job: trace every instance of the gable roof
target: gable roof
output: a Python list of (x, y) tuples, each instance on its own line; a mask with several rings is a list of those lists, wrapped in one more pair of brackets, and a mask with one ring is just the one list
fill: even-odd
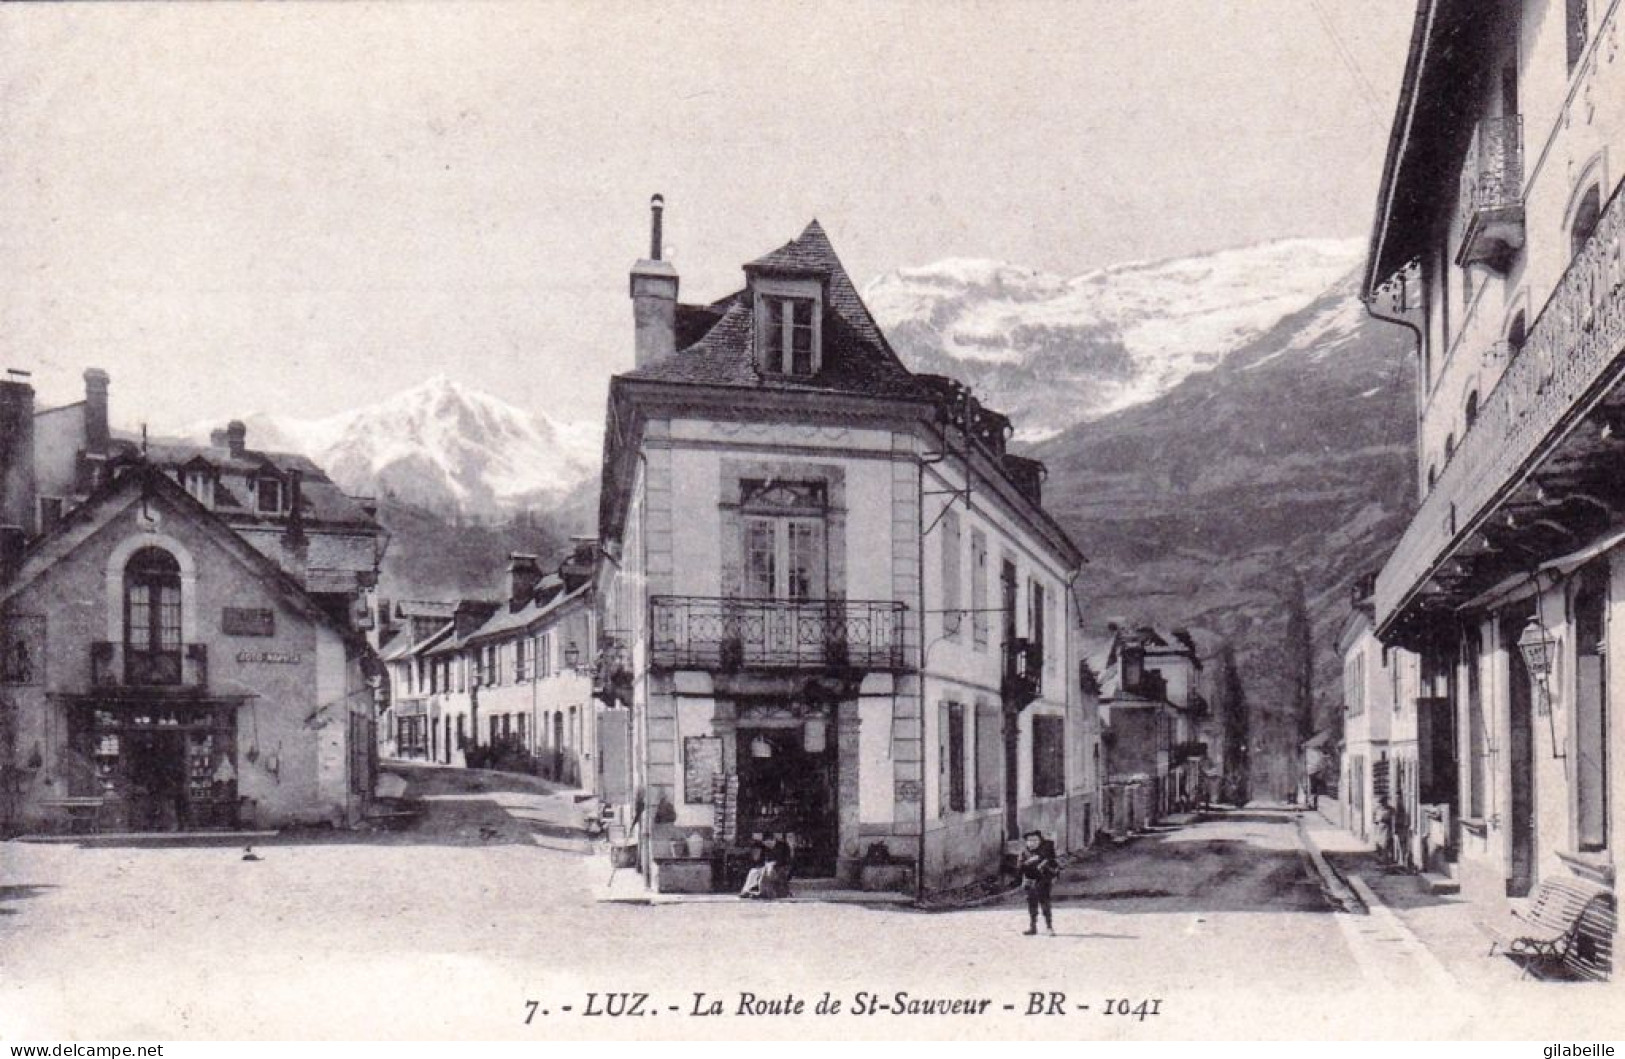
[(201, 529), (222, 550), (251, 571), (257, 581), (283, 598), (288, 604), (311, 620), (323, 623), (349, 640), (354, 632), (316, 603), (301, 585), (278, 564), (248, 543), (226, 522), (195, 499), (159, 467), (140, 460), (98, 487), (90, 496), (47, 531), (29, 544), (11, 575), (0, 586), (0, 604), (8, 600), (70, 556), (89, 537), (141, 499), (156, 500)]
[(815, 219), (797, 238), (744, 266), (748, 277), (758, 273), (810, 275), (823, 279), (826, 294), (820, 372), (808, 378), (764, 374), (758, 367), (755, 352), (755, 306), (747, 288), (704, 308), (685, 307), (684, 322), (691, 327), (719, 309), (722, 314), (702, 337), (674, 353), (624, 374), (622, 378), (717, 386), (844, 392), (870, 396), (930, 399), (930, 395), (901, 362), (868, 311), (822, 227)]

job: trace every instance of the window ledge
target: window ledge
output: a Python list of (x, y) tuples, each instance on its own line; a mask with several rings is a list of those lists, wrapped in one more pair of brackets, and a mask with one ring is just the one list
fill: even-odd
[(1481, 818), (1473, 818), (1463, 817), (1459, 819), (1463, 828), (1480, 837), (1486, 836), (1488, 829), (1488, 825), (1487, 821)]
[(1616, 873), (1612, 860), (1606, 852), (1575, 852), (1560, 849), (1556, 851), (1558, 858), (1576, 874), (1591, 881), (1610, 887), (1614, 885)]

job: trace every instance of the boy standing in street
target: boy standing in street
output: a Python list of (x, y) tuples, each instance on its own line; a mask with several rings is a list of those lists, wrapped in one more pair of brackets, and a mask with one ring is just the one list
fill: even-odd
[(1054, 936), (1052, 913), (1052, 888), (1054, 879), (1061, 873), (1052, 842), (1045, 839), (1041, 831), (1034, 830), (1024, 835), (1024, 850), (1018, 866), (1027, 900), (1030, 924), (1024, 933), (1029, 936), (1036, 935), (1038, 918), (1041, 911), (1048, 935)]

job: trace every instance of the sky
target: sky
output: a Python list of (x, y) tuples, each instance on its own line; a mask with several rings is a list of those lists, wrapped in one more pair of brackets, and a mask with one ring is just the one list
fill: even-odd
[(1072, 0), (1064, 3), (580, 3), (201, 5), (4, 5), (0, 16), (0, 368), (31, 370), (42, 407), (78, 399), (87, 365), (111, 372), (114, 424), (166, 430), (258, 412), (316, 418), (366, 404), (439, 373), (562, 421), (600, 417), (609, 374), (632, 366), (627, 270), (647, 249), (649, 195), (665, 194), (668, 255), (681, 273), (683, 300), (708, 301), (738, 288), (742, 265), (820, 219), (856, 281), (947, 257), (990, 257), (1062, 275), (1286, 237), (1356, 237), (1367, 231), (1410, 28), (1413, 0)]

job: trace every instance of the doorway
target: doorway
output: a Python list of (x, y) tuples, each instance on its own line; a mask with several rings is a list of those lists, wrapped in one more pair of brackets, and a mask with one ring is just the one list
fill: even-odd
[(838, 852), (837, 757), (830, 712), (748, 709), (743, 710), (736, 732), (737, 764), (739, 779), (739, 830), (742, 838), (771, 835), (785, 837), (795, 851), (795, 873), (801, 877), (833, 877)]
[(1528, 895), (1534, 883), (1536, 856), (1533, 714), (1533, 696), (1530, 675), (1517, 644), (1520, 635), (1533, 611), (1527, 607), (1503, 617), (1499, 633), (1508, 658), (1509, 771), (1510, 775), (1508, 811), (1510, 844), (1506, 890), (1508, 896), (1519, 897)]

